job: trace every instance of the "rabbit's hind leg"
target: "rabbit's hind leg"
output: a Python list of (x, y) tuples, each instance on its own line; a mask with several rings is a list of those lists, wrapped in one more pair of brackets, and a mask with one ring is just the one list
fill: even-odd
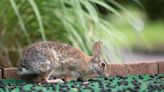
[(51, 79), (45, 78), (45, 81), (48, 83), (63, 83), (65, 82), (61, 79)]
[(61, 79), (60, 78), (56, 79), (51, 79), (49, 78), (53, 75), (54, 71), (52, 71), (45, 77), (45, 81), (48, 83), (61, 83), (65, 82)]

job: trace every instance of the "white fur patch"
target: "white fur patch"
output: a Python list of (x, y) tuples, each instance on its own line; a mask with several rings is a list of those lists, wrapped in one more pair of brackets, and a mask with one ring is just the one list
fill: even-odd
[(46, 60), (46, 64), (47, 64), (46, 70), (49, 70), (51, 67), (50, 68), (51, 62), (48, 60)]
[(32, 74), (32, 72), (24, 68), (22, 68), (22, 71), (18, 71), (18, 74), (21, 75), (25, 75)]
[(47, 58), (46, 62), (47, 64), (51, 64), (51, 63)]

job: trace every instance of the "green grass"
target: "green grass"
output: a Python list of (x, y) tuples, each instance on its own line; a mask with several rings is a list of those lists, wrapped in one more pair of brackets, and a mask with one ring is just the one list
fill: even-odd
[(129, 26), (122, 26), (117, 28), (128, 38), (129, 44), (126, 45), (128, 46), (140, 46), (144, 48), (146, 48), (148, 46), (152, 48), (154, 48), (159, 45), (163, 45), (164, 47), (164, 35), (163, 37), (164, 31), (164, 22), (160, 21), (155, 21), (157, 22), (146, 22), (144, 26), (144, 29), (140, 32), (135, 31), (134, 28), (133, 28)]
[(145, 25), (145, 29), (143, 31), (143, 36), (145, 36), (145, 39), (152, 45), (160, 44), (164, 44), (163, 41), (164, 43), (164, 35), (163, 37), (164, 31), (164, 22), (150, 22), (149, 24)]
[[(110, 17), (106, 17), (108, 21), (109, 19), (114, 26), (120, 32), (126, 37), (128, 42), (124, 44), (126, 45), (125, 46), (131, 47), (132, 46), (139, 46), (139, 45), (144, 48), (148, 46), (149, 47), (155, 47), (157, 45), (163, 45), (164, 39), (164, 35), (163, 37), (164, 31), (164, 23), (162, 19), (160, 20), (152, 21), (148, 20), (146, 15), (145, 14), (146, 11), (145, 10), (143, 5), (141, 10), (140, 7), (136, 7), (128, 5), (125, 5), (125, 6), (128, 10), (128, 12), (123, 10), (120, 10), (120, 14), (125, 17), (125, 19), (119, 18), (115, 16), (111, 15), (108, 16)], [(129, 16), (129, 12), (131, 13)], [(132, 20), (128, 20), (131, 19), (132, 17)]]

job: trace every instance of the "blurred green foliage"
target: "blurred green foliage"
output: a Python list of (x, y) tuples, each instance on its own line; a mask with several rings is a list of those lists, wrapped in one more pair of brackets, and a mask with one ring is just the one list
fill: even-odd
[[(145, 25), (145, 29), (142, 29), (142, 26), (144, 26), (144, 21), (147, 21), (144, 14), (145, 12), (150, 19), (154, 19), (163, 18), (163, 11), (162, 0), (156, 1), (151, 0), (151, 3), (147, 0), (140, 1), (136, 0), (128, 1), (130, 0), (121, 1), (123, 0), (45, 0), (47, 1), (41, 0), (1, 0), (0, 7), (0, 67), (11, 67), (17, 63), (21, 57), (23, 49), (28, 45), (34, 42), (44, 40), (50, 40), (68, 43), (75, 47), (79, 48), (89, 55), (93, 54), (92, 53), (92, 46), (95, 41), (100, 40), (103, 42), (105, 54), (111, 55), (106, 57), (111, 57), (117, 59), (119, 55), (119, 48), (126, 46), (133, 45), (137, 44), (136, 38), (133, 37), (140, 37), (138, 36), (133, 36), (139, 34), (140, 36), (144, 35), (147, 40), (151, 44), (155, 44), (159, 41), (160, 44), (163, 40), (163, 36), (156, 37), (154, 34), (158, 33), (158, 35), (163, 33), (162, 28), (163, 22), (157, 23), (157, 25), (151, 22)], [(140, 25), (142, 30), (146, 30), (142, 32), (138, 32), (139, 29), (138, 24), (134, 24), (138, 19), (141, 20), (141, 25)], [(140, 11), (132, 10), (134, 6), (136, 8)], [(153, 5), (152, 2), (156, 2)], [(134, 29), (136, 31), (130, 31)], [(156, 29), (158, 31), (152, 31)], [(133, 6), (133, 7), (129, 7), (129, 6)]]
[[(144, 10), (144, 14), (145, 12), (147, 17), (149, 20), (162, 20), (160, 19), (164, 20), (164, 0), (115, 0), (118, 2), (122, 4), (123, 5), (128, 5), (135, 6)], [(105, 0), (107, 1), (109, 0)]]
[[(120, 33), (114, 30), (113, 25), (102, 16), (105, 16), (99, 12), (98, 5), (104, 8), (108, 11), (112, 12), (115, 16), (122, 17), (116, 9), (109, 5), (103, 0), (45, 0), (47, 1), (41, 0), (1, 0), (0, 7), (0, 45), (0, 65), (4, 67), (11, 67), (16, 64), (16, 63), (22, 55), (22, 51), (24, 47), (34, 42), (44, 40), (51, 40), (56, 41), (65, 42), (74, 46), (75, 47), (79, 48), (91, 56), (92, 50), (92, 46), (95, 41), (100, 40), (103, 42), (104, 48), (110, 48), (111, 52), (115, 50), (113, 49), (120, 44), (122, 39)], [(113, 0), (110, 1), (117, 6), (122, 6)], [(113, 52), (112, 55), (115, 53)], [(120, 35), (120, 37), (117, 36)]]
[(134, 31), (131, 30), (135, 30), (129, 26), (129, 27), (126, 26), (118, 28), (127, 36), (125, 37), (129, 38), (129, 44), (130, 44), (136, 47), (137, 46), (141, 47), (146, 48), (146, 46), (148, 46), (153, 49), (154, 47), (155, 49), (157, 45), (158, 48), (158, 45), (164, 45), (163, 43), (164, 41), (164, 35), (163, 37), (164, 31), (164, 22), (160, 21), (152, 22), (149, 21), (148, 23), (145, 23), (144, 29), (141, 31), (143, 32), (137, 33)]
[(144, 7), (146, 11), (146, 13), (149, 19), (152, 20), (160, 20), (160, 19), (164, 20), (164, 0), (140, 0)]

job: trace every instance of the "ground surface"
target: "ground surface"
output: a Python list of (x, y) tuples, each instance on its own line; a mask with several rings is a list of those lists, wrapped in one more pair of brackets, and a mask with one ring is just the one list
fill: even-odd
[(116, 91), (123, 92), (125, 91), (136, 92), (140, 91), (145, 92), (164, 92), (164, 74), (160, 74), (158, 75), (132, 75), (125, 77), (118, 77), (120, 76), (106, 78), (102, 77), (88, 80), (88, 82), (74, 81), (68, 83), (58, 84), (41, 84), (43, 85), (34, 84), (34, 83), (21, 80), (9, 80), (5, 79), (0, 81), (0, 92), (19, 92), (17, 91), (24, 92), (55, 92), (53, 91), (62, 92), (84, 92), (105, 92)]

